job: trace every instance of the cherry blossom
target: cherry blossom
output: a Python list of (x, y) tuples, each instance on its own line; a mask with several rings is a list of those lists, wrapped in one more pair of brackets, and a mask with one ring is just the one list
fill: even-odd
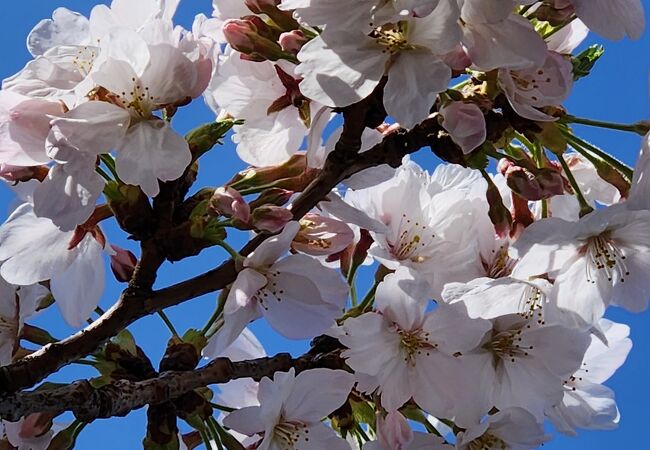
[(264, 377), (261, 382), (258, 397), (260, 405), (242, 408), (228, 415), (224, 420), (225, 425), (249, 436), (260, 435), (261, 439), (256, 448), (263, 450), (273, 450), (279, 448), (287, 448), (349, 450), (349, 445), (332, 430), (321, 423), (321, 419), (344, 403), (354, 383), (354, 376), (341, 370), (317, 369), (309, 370), (296, 375), (293, 368), (287, 373), (277, 371), (272, 380)]

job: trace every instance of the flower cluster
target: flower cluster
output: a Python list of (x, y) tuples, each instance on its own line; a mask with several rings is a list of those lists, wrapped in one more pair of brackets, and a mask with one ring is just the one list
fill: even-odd
[[(131, 283), (117, 305), (89, 327), (101, 337), (88, 352), (101, 376), (92, 387), (156, 378), (152, 364), (124, 327), (146, 313), (139, 311), (119, 324), (115, 313), (134, 296), (151, 294), (157, 268), (219, 245), (229, 253), (231, 280), (222, 284), (215, 310), (203, 328), (179, 336), (165, 313), (147, 303), (146, 314), (159, 311), (173, 334), (159, 370), (192, 371), (199, 359), (245, 361), (267, 358), (262, 345), (246, 326), (261, 319), (285, 339), (315, 339), (306, 364), (220, 385), (217, 393), (195, 388), (163, 404), (151, 400), (146, 448), (196, 448), (192, 435), (177, 436), (176, 417), (186, 420), (207, 447), (302, 450), (533, 449), (548, 441), (546, 422), (563, 434), (615, 428), (621, 418), (612, 391), (604, 384), (624, 362), (631, 347), (628, 327), (603, 317), (610, 305), (641, 313), (650, 300), (650, 123), (623, 125), (574, 117), (562, 105), (580, 78), (588, 76), (602, 52), (598, 46), (575, 52), (591, 30), (608, 39), (639, 38), (645, 26), (641, 0), (214, 0), (213, 17), (197, 16), (190, 32), (172, 22), (180, 0), (115, 0), (93, 8), (89, 18), (61, 7), (32, 30), (26, 42), (33, 57), (20, 72), (4, 80), (0, 92), (0, 175), (21, 200), (0, 228), (0, 365), (11, 367), (31, 352), (21, 342), (44, 345), (56, 342), (47, 332), (26, 322), (54, 303), (70, 326), (80, 328), (96, 309), (104, 290), (106, 255), (117, 281)], [(0, 421), (0, 447), (46, 449), (53, 440), (74, 439), (84, 426), (54, 424), (51, 405), (16, 422)], [(237, 156), (249, 166), (223, 185), (191, 190), (199, 169), (198, 160), (231, 130)], [(576, 122), (644, 135), (638, 162), (634, 170), (574, 133)], [(178, 110), (202, 96), (217, 118), (182, 137), (171, 125)], [(143, 249), (140, 257), (109, 242), (99, 223), (111, 219)], [(443, 162), (430, 172), (408, 155), (428, 145)], [(256, 235), (240, 253), (225, 241), (240, 230)], [(362, 273), (373, 274), (371, 287), (360, 297)], [(217, 289), (202, 286), (186, 292), (188, 299)], [(100, 334), (106, 318), (122, 327)], [(173, 426), (158, 411), (168, 403)]]

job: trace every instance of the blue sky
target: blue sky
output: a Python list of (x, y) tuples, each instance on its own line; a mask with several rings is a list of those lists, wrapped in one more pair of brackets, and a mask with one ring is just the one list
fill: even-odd
[[(646, 33), (640, 41), (609, 43), (592, 36), (586, 44), (598, 42), (605, 44), (606, 52), (592, 76), (580, 81), (566, 105), (573, 115), (617, 122), (630, 122), (650, 118), (648, 87), (648, 75), (650, 71), (650, 33)], [(634, 346), (626, 363), (606, 384), (615, 390), (622, 417), (620, 428), (610, 432), (581, 432), (577, 438), (558, 437), (543, 447), (550, 450), (608, 450), (615, 449), (638, 450), (647, 448), (640, 437), (647, 426), (647, 406), (650, 401), (650, 383), (646, 382), (650, 369), (650, 312), (638, 315), (610, 309), (608, 318), (630, 325)], [(87, 15), (96, 2), (88, 0), (23, 0), (3, 2), (0, 32), (0, 79), (19, 71), (30, 57), (25, 47), (26, 34), (39, 20), (49, 17), (53, 9), (61, 5)], [(143, 408), (122, 419), (100, 420), (87, 427), (79, 438), (77, 449), (138, 449), (144, 433), (144, 412)], [(201, 161), (200, 177), (196, 186), (218, 186), (230, 178), (235, 171), (245, 166), (236, 159), (232, 143), (215, 149)], [(217, 248), (204, 252), (200, 257), (172, 265), (168, 263), (161, 269), (157, 285), (165, 286), (200, 273), (217, 265), (226, 255)], [(640, 140), (638, 136), (602, 130), (583, 128), (583, 136), (630, 164), (635, 162)], [(149, 317), (140, 321), (130, 328), (155, 365), (162, 354), (169, 333), (157, 317)], [(184, 330), (190, 327), (202, 327), (214, 307), (215, 295), (208, 295), (170, 310), (169, 314), (177, 329)], [(173, 126), (180, 132), (185, 132), (200, 124), (213, 120), (213, 114), (199, 99), (176, 115)], [(280, 338), (261, 322), (252, 327), (271, 355), (284, 350), (299, 353), (307, 348), (306, 342), (290, 342)], [(179, 24), (190, 27), (194, 15), (200, 12), (211, 15), (211, 0), (183, 0), (177, 18)], [(38, 318), (38, 324), (47, 328), (57, 337), (63, 337), (73, 332), (58, 316), (53, 308)], [(54, 376), (52, 380), (67, 381), (93, 375), (94, 371), (81, 367), (69, 367)], [(110, 276), (101, 306), (105, 308), (111, 305), (123, 287)], [(113, 225), (104, 227), (110, 241), (137, 252), (136, 248)], [(0, 219), (4, 220), (13, 196), (5, 186), (0, 185)], [(430, 170), (434, 169), (436, 160), (424, 150), (415, 159)], [(243, 241), (238, 237), (232, 241), (238, 245)], [(650, 0), (643, 1), (650, 10)]]

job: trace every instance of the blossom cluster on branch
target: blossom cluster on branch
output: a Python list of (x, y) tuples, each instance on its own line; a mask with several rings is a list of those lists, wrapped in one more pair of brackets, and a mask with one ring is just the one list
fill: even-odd
[[(610, 305), (638, 313), (648, 308), (650, 280), (650, 122), (623, 124), (576, 117), (561, 105), (595, 67), (604, 50), (600, 45), (576, 51), (591, 30), (606, 39), (640, 38), (646, 25), (641, 0), (214, 0), (212, 17), (198, 15), (189, 31), (172, 22), (180, 0), (113, 0), (110, 6), (96, 5), (88, 17), (61, 7), (34, 27), (26, 41), (33, 58), (20, 72), (4, 80), (0, 92), (0, 176), (20, 199), (0, 230), (0, 448), (26, 450), (69, 449), (95, 419), (121, 416), (147, 405), (145, 449), (312, 450), (445, 450), (535, 449), (549, 440), (546, 423), (562, 434), (615, 428), (621, 419), (612, 391), (604, 384), (624, 362), (630, 350), (629, 327), (603, 317)], [(221, 186), (194, 186), (205, 155), (230, 132), (238, 157), (249, 166)], [(633, 133), (644, 137), (635, 169), (574, 133), (575, 123)], [(229, 257), (217, 268), (164, 289), (152, 289), (161, 265), (193, 257), (213, 245), (222, 247)], [(171, 332), (163, 359), (155, 366), (126, 327), (149, 314), (159, 314)], [(163, 310), (218, 290), (216, 304), (203, 328), (178, 332)], [(247, 325), (259, 319), (287, 339), (312, 340), (311, 351), (296, 359), (285, 354), (269, 357)], [(174, 115), (202, 96), (217, 118), (182, 137), (173, 127)], [(80, 332), (61, 340), (29, 322), (49, 307)], [(93, 366), (98, 376), (62, 385), (46, 381), (60, 368), (73, 362)], [(106, 259), (116, 280), (129, 285), (108, 312), (97, 308), (105, 285)], [(140, 248), (139, 256), (109, 242), (101, 223), (113, 220)], [(443, 161), (432, 171), (417, 164), (412, 154), (427, 147)], [(237, 251), (228, 240), (242, 231), (252, 234), (249, 243)], [(362, 294), (361, 272), (371, 274), (372, 285)], [(57, 418), (68, 410), (76, 416), (72, 423), (60, 424)], [(179, 418), (194, 431), (180, 433)]]

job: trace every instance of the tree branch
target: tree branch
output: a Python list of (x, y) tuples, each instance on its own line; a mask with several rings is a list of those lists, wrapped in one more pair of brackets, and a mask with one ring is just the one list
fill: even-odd
[(100, 418), (124, 416), (133, 410), (148, 405), (158, 405), (178, 398), (184, 394), (200, 387), (222, 383), (241, 378), (252, 378), (258, 381), (265, 376), (270, 377), (276, 372), (285, 372), (293, 367), (298, 372), (319, 367), (338, 369), (345, 367), (343, 360), (335, 354), (316, 355), (311, 352), (294, 360), (287, 352), (275, 356), (240, 362), (232, 362), (226, 358), (218, 358), (201, 368), (185, 372), (173, 371), (164, 372), (157, 377), (141, 381), (120, 380), (99, 388), (93, 388), (87, 380), (80, 380), (65, 386), (49, 390), (16, 393), (0, 399), (0, 418), (11, 421), (17, 421), (22, 417), (37, 412), (47, 413), (55, 416), (65, 411), (72, 411), (77, 419), (87, 422)]
[[(155, 272), (148, 271), (144, 285), (125, 290), (113, 307), (91, 325), (64, 340), (48, 345), (8, 366), (0, 367), (0, 395), (31, 387), (62, 367), (90, 353), (120, 330), (141, 318), (171, 306), (175, 306), (193, 298), (222, 289), (234, 281), (237, 275), (234, 262), (230, 259), (214, 269), (203, 274), (159, 291), (147, 292), (146, 288), (154, 282)], [(379, 144), (367, 151), (359, 154), (360, 136), (366, 125), (369, 103), (364, 101), (350, 107), (345, 112), (347, 125), (335, 150), (329, 156), (321, 173), (302, 193), (293, 204), (294, 219), (298, 219), (315, 206), (342, 180), (364, 169), (386, 163), (394, 167), (400, 166), (402, 157), (436, 141), (440, 127), (436, 119), (428, 119), (410, 131), (401, 130), (388, 136)], [(270, 235), (261, 233), (242, 248), (241, 253), (246, 256)], [(153, 265), (161, 263), (158, 258)]]

